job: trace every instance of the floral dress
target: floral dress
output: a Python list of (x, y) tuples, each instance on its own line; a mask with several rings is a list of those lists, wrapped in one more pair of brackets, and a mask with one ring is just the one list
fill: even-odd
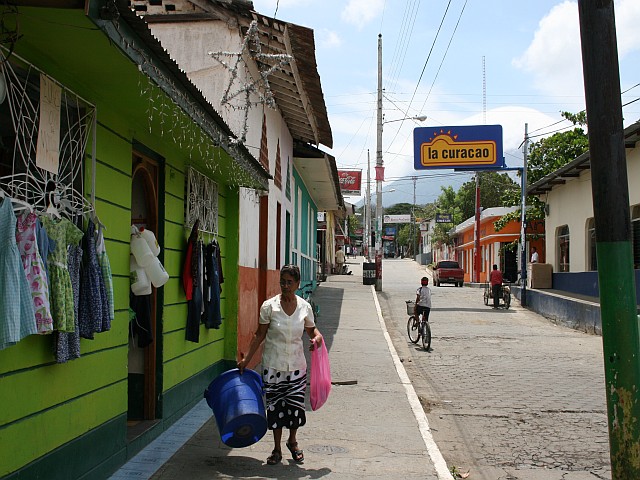
[(56, 332), (56, 346), (55, 350), (56, 360), (59, 363), (64, 363), (70, 360), (80, 357), (80, 330), (78, 320), (78, 310), (80, 291), (80, 271), (82, 259), (82, 248), (78, 245), (70, 245), (68, 248), (68, 268), (72, 285), (74, 301), (74, 313), (75, 327), (74, 332)]
[(16, 343), (26, 336), (37, 333), (37, 328), (35, 320), (34, 305), (29, 286), (20, 257), (15, 238), (16, 218), (9, 198), (3, 198), (0, 202), (0, 350)]
[(98, 262), (96, 247), (96, 234), (94, 222), (89, 219), (87, 229), (82, 239), (83, 258), (80, 288), (80, 300), (78, 311), (81, 338), (94, 339), (94, 333), (110, 330), (109, 308), (108, 299), (101, 269)]
[(75, 332), (74, 303), (73, 290), (68, 269), (68, 245), (77, 245), (82, 238), (83, 232), (67, 219), (57, 220), (44, 216), (40, 218), (50, 238), (56, 242), (56, 247), (50, 254), (48, 258), (51, 309), (54, 322), (54, 328), (62, 332)]
[(38, 333), (43, 334), (47, 334), (53, 332), (53, 321), (49, 301), (49, 290), (47, 277), (42, 258), (39, 253), (36, 238), (36, 222), (37, 218), (34, 212), (18, 217), (16, 228), (16, 239), (26, 276), (29, 283), (34, 304), (35, 317)]

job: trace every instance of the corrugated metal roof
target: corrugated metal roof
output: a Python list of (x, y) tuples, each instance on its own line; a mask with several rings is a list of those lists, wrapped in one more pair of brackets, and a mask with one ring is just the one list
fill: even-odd
[(206, 99), (200, 90), (196, 87), (163, 47), (159, 41), (152, 34), (147, 23), (132, 10), (127, 0), (115, 0), (118, 12), (119, 18), (95, 19), (96, 23), (102, 26), (108, 35), (111, 28), (120, 28), (116, 23), (123, 20), (131, 30), (143, 43), (146, 49), (160, 62), (162, 66), (195, 103), (213, 122), (220, 135), (217, 139), (220, 143), (222, 148), (234, 158), (238, 164), (252, 174), (262, 188), (266, 188), (266, 180), (272, 178), (269, 173), (241, 143), (231, 141), (235, 136), (224, 120)]
[(254, 10), (252, 2), (242, 0), (157, 0), (152, 6), (150, 0), (132, 0), (132, 6), (149, 22), (173, 22), (207, 20), (215, 19), (237, 24), (244, 36), (252, 21), (257, 21), (259, 32), (261, 49), (263, 54), (287, 54), (293, 57), (294, 61), (274, 71), (268, 78), (275, 100), (294, 139), (316, 145), (321, 144), (333, 148), (333, 140), (315, 57), (315, 46), (313, 30), (309, 28), (263, 15)]
[[(568, 179), (579, 177), (582, 172), (590, 169), (590, 152), (587, 151), (572, 161), (531, 185), (527, 189), (527, 195), (542, 195), (547, 193), (552, 190), (555, 186), (565, 184)], [(625, 148), (635, 148), (637, 142), (640, 141), (640, 121), (628, 127), (624, 130)]]

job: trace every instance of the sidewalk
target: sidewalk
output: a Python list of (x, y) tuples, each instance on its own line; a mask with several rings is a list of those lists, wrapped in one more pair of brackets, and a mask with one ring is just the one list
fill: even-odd
[(265, 462), (273, 447), (272, 435), (269, 431), (259, 443), (243, 449), (231, 449), (221, 442), (211, 411), (203, 401), (117, 472), (111, 479), (157, 479), (162, 480), (187, 479), (264, 478), (293, 479), (307, 478), (374, 479), (415, 479), (440, 480), (452, 478), (440, 453), (431, 436), (425, 414), (392, 344), (383, 322), (373, 286), (362, 285), (362, 257), (346, 259), (352, 275), (330, 276), (316, 291), (313, 298), (320, 308), (318, 327), (323, 334), (329, 350), (334, 385), (327, 403), (316, 413), (307, 408), (307, 424), (299, 430), (298, 440), (305, 453), (305, 464), (294, 464), (283, 443), (283, 463), (269, 467)]

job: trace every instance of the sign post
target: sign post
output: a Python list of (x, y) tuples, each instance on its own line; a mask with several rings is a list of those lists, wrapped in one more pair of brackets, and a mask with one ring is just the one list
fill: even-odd
[[(418, 170), (429, 169), (451, 169), (472, 171), (487, 170), (499, 170), (505, 168), (503, 153), (502, 125), (476, 125), (469, 126), (419, 127), (414, 129), (414, 169)], [(476, 193), (474, 251), (473, 281), (478, 282), (481, 270), (480, 233), (480, 194), (477, 174), (476, 177)]]

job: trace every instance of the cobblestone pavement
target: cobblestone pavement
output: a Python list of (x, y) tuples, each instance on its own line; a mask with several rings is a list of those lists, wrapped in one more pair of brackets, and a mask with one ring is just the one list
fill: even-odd
[(450, 469), (463, 473), (470, 472), (469, 480), (590, 480), (611, 478), (607, 426), (603, 359), (601, 338), (552, 324), (544, 318), (523, 308), (514, 300), (509, 310), (494, 310), (484, 305), (482, 288), (431, 287), (433, 306), (430, 318), (433, 335), (432, 350), (427, 352), (407, 340), (406, 328), (407, 318), (405, 300), (415, 299), (415, 291), (425, 271), (410, 260), (385, 260), (383, 272), (383, 292), (378, 294), (386, 323), (394, 343), (424, 407), (436, 441)]

